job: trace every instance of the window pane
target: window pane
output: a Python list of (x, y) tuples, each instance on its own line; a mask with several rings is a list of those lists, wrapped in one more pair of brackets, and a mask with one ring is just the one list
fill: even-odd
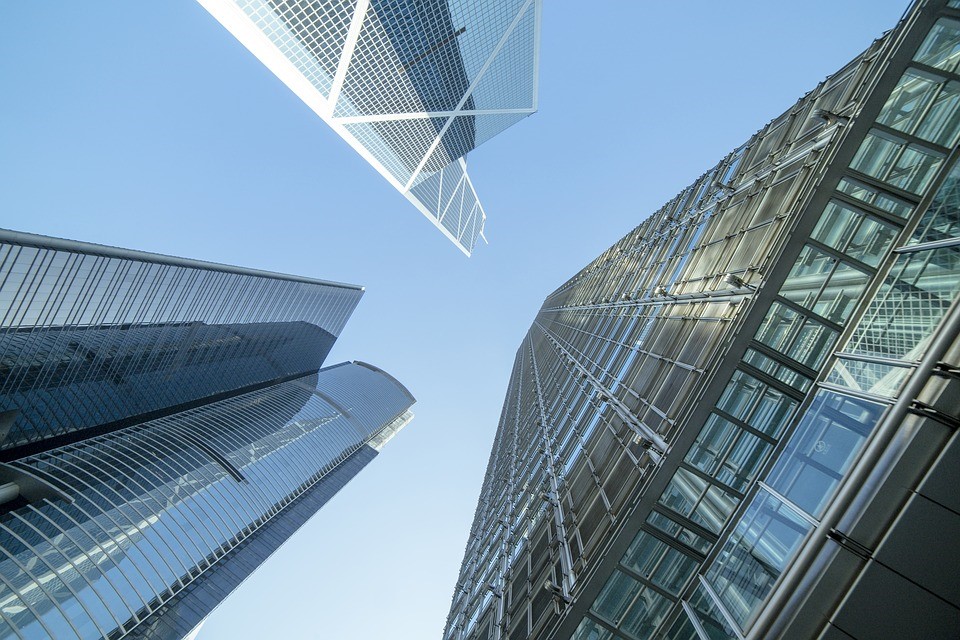
[(927, 187), (935, 175), (943, 161), (943, 157), (933, 151), (929, 151), (910, 144), (904, 151), (896, 162), (893, 168), (885, 178), (886, 183), (912, 193), (921, 194)]
[(911, 206), (862, 183), (848, 178), (842, 178), (839, 183), (837, 190), (882, 210), (902, 218), (908, 217), (912, 210)]
[(932, 106), (915, 133), (918, 137), (935, 143), (945, 147), (951, 147), (956, 144), (958, 131), (960, 131), (960, 111), (957, 106), (960, 102), (960, 84), (953, 82), (949, 82), (943, 88), (934, 101)]
[(908, 244), (915, 245), (960, 236), (960, 163), (953, 168), (928, 209), (923, 215), (917, 228)]
[(742, 361), (751, 365), (775, 378), (781, 382), (794, 388), (800, 391), (806, 391), (811, 384), (811, 380), (790, 368), (759, 352), (751, 348), (746, 350), (745, 354)]
[(760, 491), (755, 498), (706, 575), (727, 611), (742, 628), (764, 600), (812, 526), (767, 492)]
[(877, 266), (899, 231), (896, 227), (867, 216), (842, 203), (831, 202), (825, 209), (820, 221), (812, 234), (812, 238), (853, 258), (872, 266)]
[(883, 363), (854, 360), (840, 357), (833, 366), (826, 379), (827, 382), (855, 390), (888, 397), (895, 397), (911, 372), (912, 368)]
[(573, 635), (572, 640), (609, 640), (613, 638), (613, 634), (604, 628), (597, 622), (589, 618), (585, 617)]
[(673, 602), (649, 588), (645, 588), (634, 602), (632, 606), (624, 618), (620, 632), (635, 640), (647, 640), (652, 637), (654, 633), (669, 611)]
[(952, 20), (946, 19), (940, 19), (934, 26), (919, 49), (914, 59), (919, 62), (931, 66), (951, 71), (956, 69), (958, 58), (960, 58), (960, 24)]
[(779, 292), (781, 296), (799, 305), (809, 309), (813, 309), (820, 295), (821, 290), (835, 267), (837, 260), (823, 253), (808, 245), (803, 248), (792, 269)]
[(782, 304), (774, 302), (757, 334), (756, 339), (799, 363), (814, 369), (819, 368), (831, 350), (838, 334), (816, 321), (808, 318)]
[(725, 524), (730, 515), (739, 502), (738, 498), (714, 485), (710, 485), (706, 493), (690, 518), (705, 528), (718, 534)]
[(864, 141), (851, 163), (852, 168), (865, 174), (882, 180), (893, 165), (900, 150), (900, 144), (890, 139), (871, 133), (866, 136)]
[(813, 311), (822, 317), (841, 325), (845, 324), (856, 305), (861, 299), (863, 292), (871, 277), (869, 273), (860, 270), (847, 263), (840, 261), (837, 265), (821, 295), (813, 307)]
[(715, 414), (711, 414), (702, 430), (686, 456), (685, 461), (707, 473), (713, 475), (732, 445), (741, 429), (732, 423)]
[(883, 405), (829, 391), (819, 391), (767, 480), (768, 484), (809, 514), (818, 519), (838, 485), (855, 460), (869, 434), (883, 411)]
[(615, 569), (610, 578), (591, 608), (591, 612), (615, 626), (619, 624), (628, 608), (640, 590), (641, 585), (638, 581)]
[(702, 585), (698, 585), (689, 602), (690, 607), (711, 640), (733, 640), (737, 637), (733, 629), (726, 620), (713, 600)]
[(871, 355), (913, 361), (921, 357), (934, 330), (953, 302), (960, 288), (960, 247), (948, 247), (900, 255), (890, 274), (873, 300), (844, 351), (864, 355)]
[(878, 117), (877, 122), (907, 133), (912, 133), (924, 114), (927, 107), (937, 94), (939, 83), (918, 71), (908, 70), (902, 77), (890, 96)]
[(701, 553), (705, 553), (710, 549), (711, 541), (705, 538), (676, 522), (666, 515), (656, 511), (651, 511), (647, 519), (647, 522), (681, 542)]

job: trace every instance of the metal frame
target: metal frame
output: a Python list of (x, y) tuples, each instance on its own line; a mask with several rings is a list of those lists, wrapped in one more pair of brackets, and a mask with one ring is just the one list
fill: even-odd
[[(525, 0), (516, 14), (452, 111), (416, 111), (386, 114), (341, 116), (335, 115), (363, 25), (372, 0), (358, 0), (349, 27), (328, 97), (315, 87), (259, 28), (255, 25), (234, 0), (197, 0), (200, 4), (380, 174), (466, 255), (470, 256), (477, 237), (487, 238), (483, 234), (486, 215), (467, 172), (464, 158), (458, 158), (446, 168), (454, 166), (464, 174), (462, 180), (469, 190), (470, 200), (465, 199), (458, 188), (444, 201), (441, 181), (437, 185), (438, 206), (434, 209), (432, 198), (425, 199), (413, 189), (423, 183), (424, 168), (455, 119), (464, 116), (516, 115), (531, 114), (537, 110), (540, 29), (542, 0)], [(529, 108), (482, 109), (463, 109), (465, 105), (528, 10), (535, 11), (534, 25), (533, 99)], [(406, 182), (399, 181), (370, 149), (346, 127), (352, 124), (427, 119), (444, 117), (446, 121), (438, 132)], [(454, 233), (443, 223), (446, 211), (456, 208), (459, 218)], [(461, 202), (459, 208), (453, 205), (459, 193)]]

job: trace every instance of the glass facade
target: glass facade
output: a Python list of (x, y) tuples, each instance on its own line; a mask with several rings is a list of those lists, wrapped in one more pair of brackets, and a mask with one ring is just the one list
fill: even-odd
[(198, 263), (194, 264), (92, 245), (61, 242), (51, 245), (50, 239), (11, 232), (0, 232), (0, 410), (17, 412), (0, 439), (0, 451), (10, 449), (256, 384), (317, 371), (362, 295), (361, 287), (276, 277)]
[[(957, 467), (960, 381), (956, 374), (960, 270), (957, 213), (959, 86), (960, 11), (941, 2), (916, 3), (898, 27), (823, 83), (547, 297), (517, 356), (443, 640), (518, 640), (523, 638), (601, 640), (841, 637), (880, 638), (896, 627), (911, 637), (947, 637), (960, 627), (960, 598), (951, 584), (960, 558), (954, 544), (929, 542), (911, 563), (881, 560), (893, 535), (914, 536), (929, 522), (898, 517), (905, 503), (936, 511), (946, 537), (960, 529), (950, 477)], [(876, 603), (895, 600), (918, 584), (915, 606)], [(938, 472), (949, 499), (928, 488)], [(908, 586), (884, 594), (881, 585), (899, 580)], [(833, 614), (852, 621), (834, 627)]]
[(182, 638), (357, 472), (412, 418), (413, 397), (400, 383), (376, 367), (355, 361), (321, 369), (324, 358), (362, 294), (361, 288), (3, 231), (0, 253), (0, 345), (4, 346), (0, 379), (0, 424), (4, 433), (0, 485), (0, 638)]
[(487, 0), (480, 2), (461, 0), (341, 0), (321, 4), (304, 0), (201, 0), (201, 4), (310, 106), (468, 256), (483, 231), (485, 215), (466, 171), (465, 156), (468, 152), (536, 110), (536, 66), (540, 0)]

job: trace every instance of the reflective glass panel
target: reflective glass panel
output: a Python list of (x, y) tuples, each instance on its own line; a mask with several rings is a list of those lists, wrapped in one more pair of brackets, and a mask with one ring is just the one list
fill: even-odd
[(900, 255), (882, 286), (873, 299), (844, 351), (857, 354), (878, 356), (911, 361), (919, 360), (936, 328), (960, 290), (960, 247), (944, 247), (937, 249)]
[(761, 490), (756, 496), (707, 573), (706, 578), (718, 595), (725, 608), (743, 629), (753, 613), (757, 611), (812, 526), (771, 494)]
[(843, 203), (833, 201), (827, 205), (817, 226), (812, 234), (812, 238), (853, 258), (871, 266), (877, 266), (897, 235), (898, 229), (892, 225), (867, 216)]
[(914, 59), (924, 64), (949, 71), (954, 71), (960, 58), (960, 23), (950, 19), (942, 18), (936, 23), (919, 49)]
[(603, 627), (596, 621), (586, 616), (577, 628), (571, 640), (609, 640), (614, 637), (612, 633)]
[(767, 479), (769, 485), (813, 517), (819, 518), (843, 477), (855, 461), (866, 439), (883, 411), (883, 405), (825, 390), (821, 390), (817, 394)]
[(952, 169), (937, 193), (929, 208), (925, 211), (917, 228), (913, 234), (908, 244), (913, 245), (944, 240), (960, 236), (960, 163)]
[(886, 363), (863, 361), (840, 357), (833, 365), (826, 379), (827, 382), (855, 390), (886, 397), (895, 397), (911, 372), (913, 368)]
[(849, 178), (842, 178), (838, 185), (837, 190), (872, 206), (901, 218), (908, 218), (913, 208), (908, 204), (881, 192), (875, 188)]

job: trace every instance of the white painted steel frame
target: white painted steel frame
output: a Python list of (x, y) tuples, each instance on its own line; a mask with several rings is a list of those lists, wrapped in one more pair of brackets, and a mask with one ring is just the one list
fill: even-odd
[[(464, 174), (463, 181), (477, 203), (466, 214), (466, 222), (460, 226), (461, 234), (457, 237), (441, 224), (455, 196), (462, 191), (456, 189), (445, 207), (439, 198), (442, 194), (442, 180), (438, 190), (438, 207), (435, 213), (411, 190), (429, 159), (441, 142), (444, 135), (457, 117), (472, 116), (531, 114), (537, 110), (538, 97), (539, 47), (542, 0), (526, 0), (520, 8), (453, 111), (432, 112), (426, 111), (393, 114), (338, 117), (334, 116), (341, 92), (371, 0), (358, 0), (351, 21), (328, 97), (324, 96), (253, 22), (233, 0), (196, 0), (202, 6), (361, 156), (467, 256), (471, 255), (474, 238), (465, 239), (471, 244), (464, 243), (463, 231), (473, 226), (471, 222), (477, 214), (481, 216), (477, 236), (487, 241), (483, 230), (486, 215), (466, 170), (466, 163), (463, 157), (457, 159)], [(463, 109), (484, 75), (532, 5), (535, 12), (533, 97), (531, 108), (487, 109)], [(401, 183), (345, 125), (363, 123), (436, 118), (447, 119), (406, 183)]]

